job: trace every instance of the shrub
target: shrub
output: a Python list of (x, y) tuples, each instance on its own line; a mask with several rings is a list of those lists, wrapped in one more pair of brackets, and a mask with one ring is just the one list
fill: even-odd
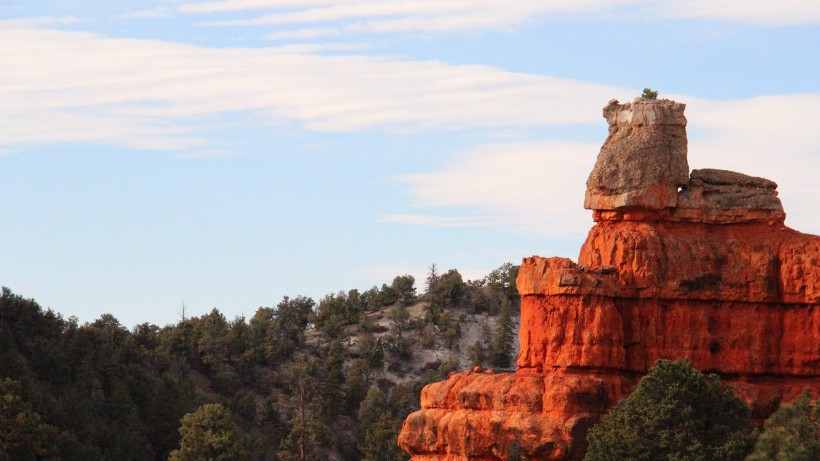
[(655, 91), (649, 88), (644, 88), (643, 92), (641, 96), (642, 99), (654, 100), (657, 99), (658, 93), (658, 91)]

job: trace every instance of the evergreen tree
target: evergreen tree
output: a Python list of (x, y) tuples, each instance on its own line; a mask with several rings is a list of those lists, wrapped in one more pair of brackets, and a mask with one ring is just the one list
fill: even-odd
[(295, 351), (303, 346), (305, 341), (305, 330), (309, 324), (309, 319), (316, 303), (310, 298), (299, 296), (293, 299), (286, 297), (277, 305), (274, 315), (272, 327), (269, 331), (267, 340), (271, 346), (271, 363), (276, 363), (292, 356)]
[(409, 305), (414, 301), (416, 296), (415, 279), (412, 275), (403, 275), (394, 277), (391, 288), (396, 295), (398, 303), (405, 306)]
[(784, 404), (765, 422), (764, 430), (758, 438), (753, 452), (745, 461), (815, 461), (820, 460), (820, 399), (812, 403), (810, 391), (805, 390), (793, 404)]
[(425, 291), (428, 295), (431, 295), (435, 289), (437, 285), (439, 280), (439, 276), (437, 268), (437, 264), (433, 263), (428, 270), (428, 274), (426, 278), (426, 282)]
[(513, 335), (512, 321), (510, 316), (511, 302), (508, 298), (503, 298), (501, 302), (501, 307), (496, 322), (496, 327), (491, 344), (491, 361), (493, 366), (501, 368), (507, 368), (511, 366), (513, 347), (512, 349)]
[(7, 378), (0, 381), (0, 461), (57, 461), (61, 459), (59, 455), (59, 435), (56, 429), (42, 422), (40, 417), (22, 397), (22, 385), (18, 382)]
[(437, 303), (444, 307), (451, 307), (460, 304), (464, 297), (466, 290), (466, 285), (460, 273), (455, 269), (451, 269), (439, 277), (432, 294), (432, 301)]
[(404, 417), (395, 415), (392, 411), (388, 411), (380, 415), (376, 421), (364, 432), (364, 436), (360, 448), (363, 456), (362, 461), (404, 461), (409, 459), (409, 456), (402, 451), (398, 446), (396, 442)]
[(320, 394), (320, 384), (316, 377), (320, 371), (316, 360), (303, 356), (298, 356), (286, 374), (288, 385), (290, 410), (291, 416), (288, 422), (289, 431), (280, 448), (279, 456), (282, 461), (316, 461), (324, 459), (323, 450), (328, 444), (329, 435), (327, 425), (323, 419), (324, 411), (322, 407), (323, 401)]
[(384, 347), (381, 340), (375, 337), (372, 333), (366, 332), (361, 338), (358, 345), (358, 351), (360, 356), (367, 361), (370, 369), (382, 369), (384, 362)]
[(345, 399), (345, 391), (346, 378), (344, 370), (345, 356), (344, 358), (345, 349), (340, 340), (335, 340), (320, 349), (320, 357), (322, 365), (321, 370), (319, 370), (320, 380), (318, 384), (322, 391), (316, 395), (321, 400), (320, 405), (323, 410), (326, 419), (331, 420), (337, 416), (343, 407)]
[(403, 335), (408, 326), (410, 315), (406, 305), (398, 304), (392, 308), (388, 314), (388, 319), (392, 322), (394, 331), (399, 337), (403, 337)]
[(203, 405), (194, 412), (187, 414), (182, 418), (179, 432), (181, 437), (179, 449), (172, 451), (169, 457), (169, 461), (245, 461), (248, 456), (246, 442), (243, 435), (232, 419), (228, 411), (221, 405), (217, 403)]
[(360, 406), (358, 418), (360, 425), (360, 439), (359, 448), (361, 452), (363, 461), (404, 461), (410, 458), (397, 446), (397, 437), (403, 421), (406, 414), (400, 406), (388, 401), (383, 393), (377, 387), (371, 387)]
[(704, 375), (693, 368), (687, 360), (660, 360), (641, 380), (632, 395), (618, 403), (588, 435), (589, 446), (584, 461), (647, 461), (664, 460), (687, 461), (738, 461), (743, 459), (750, 450), (756, 434), (750, 422), (748, 407), (733, 395), (732, 390), (715, 375)]
[(500, 308), (505, 299), (511, 302), (511, 315), (513, 310), (517, 309), (520, 303), (520, 297), (517, 290), (516, 281), (520, 266), (509, 263), (505, 263), (487, 275), (486, 282), (491, 294), (495, 301), (495, 305)]
[(347, 414), (357, 414), (353, 410), (358, 410), (361, 402), (366, 396), (370, 385), (371, 371), (367, 359), (360, 358), (353, 361), (349, 370), (346, 386)]

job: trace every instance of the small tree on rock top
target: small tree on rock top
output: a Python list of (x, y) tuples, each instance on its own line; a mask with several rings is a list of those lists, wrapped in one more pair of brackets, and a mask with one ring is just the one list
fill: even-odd
[(649, 88), (644, 88), (643, 92), (641, 96), (642, 99), (654, 100), (657, 99), (658, 93), (658, 91), (653, 90)]

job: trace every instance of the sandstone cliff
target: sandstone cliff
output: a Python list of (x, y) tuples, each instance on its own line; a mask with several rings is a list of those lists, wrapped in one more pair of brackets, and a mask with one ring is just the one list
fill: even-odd
[(584, 202), (596, 222), (582, 247), (577, 263), (565, 258), (525, 257), (516, 283), (522, 296), (520, 346), (516, 373), (499, 374), (475, 371), (454, 374), (446, 381), (428, 385), (421, 394), (422, 409), (407, 417), (398, 442), (416, 461), (505, 460), (517, 457), (529, 460), (576, 460), (584, 457), (586, 431), (621, 398), (628, 394), (643, 374), (660, 358), (687, 358), (700, 370), (719, 373), (751, 407), (754, 419), (763, 420), (783, 401), (793, 400), (804, 387), (820, 394), (820, 237), (800, 233), (784, 226), (785, 215), (774, 182), (730, 171), (707, 169), (688, 171), (684, 105), (670, 100), (639, 100), (624, 105), (612, 100), (604, 109), (610, 132), (589, 178)]

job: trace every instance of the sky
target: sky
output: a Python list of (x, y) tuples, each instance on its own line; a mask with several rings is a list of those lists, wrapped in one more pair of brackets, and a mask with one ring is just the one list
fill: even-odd
[(285, 296), (321, 297), (334, 292), (380, 286), (400, 274), (414, 274), (420, 289), (429, 266), (459, 270), (466, 279), (478, 279), (501, 264), (533, 255), (575, 257), (593, 221), (583, 206), (585, 182), (608, 131), (600, 110), (613, 98), (628, 102), (648, 87), (687, 105), (690, 168), (725, 168), (777, 181), (790, 228), (820, 235), (820, 2), (813, 0), (745, 1), (735, 0), (114, 0), (103, 2), (56, 0), (2, 0), (0, 16), (0, 284), (65, 316), (89, 322), (108, 312), (129, 328), (141, 323), (171, 324), (186, 316), (202, 315), (217, 307), (228, 319), (252, 316), (259, 306), (274, 306)]

